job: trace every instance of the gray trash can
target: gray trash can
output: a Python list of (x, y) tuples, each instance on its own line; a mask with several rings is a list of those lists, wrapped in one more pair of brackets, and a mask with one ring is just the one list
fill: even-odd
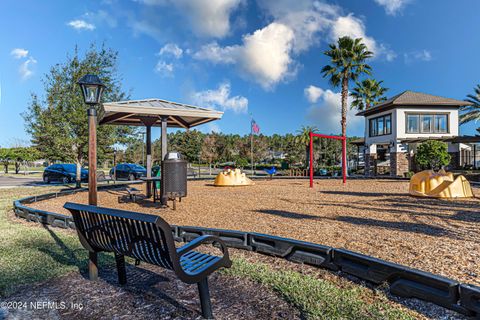
[(173, 208), (176, 209), (176, 203), (177, 197), (181, 203), (181, 198), (187, 196), (187, 161), (183, 159), (182, 155), (177, 152), (168, 152), (161, 164), (161, 200), (162, 204), (166, 204), (168, 200), (173, 200)]

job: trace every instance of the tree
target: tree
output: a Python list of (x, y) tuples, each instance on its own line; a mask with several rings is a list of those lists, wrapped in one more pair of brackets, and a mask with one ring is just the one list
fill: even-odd
[(209, 175), (211, 175), (212, 163), (213, 162), (217, 160), (218, 156), (216, 148), (216, 135), (217, 134), (214, 133), (207, 135), (203, 141), (201, 149), (201, 157), (206, 160), (209, 164)]
[(423, 143), (418, 146), (417, 151), (415, 155), (415, 159), (418, 165), (425, 169), (437, 170), (444, 166), (448, 165), (450, 163), (451, 157), (448, 152), (447, 144), (443, 142), (434, 140), (430, 140)]
[(8, 173), (8, 167), (13, 157), (13, 155), (10, 148), (0, 148), (0, 161), (4, 167), (4, 172), (7, 173)]
[(324, 77), (328, 77), (331, 84), (335, 87), (341, 86), (341, 99), (342, 105), (341, 116), (342, 136), (346, 137), (346, 131), (347, 103), (349, 84), (350, 80), (355, 81), (363, 74), (370, 74), (371, 67), (364, 62), (373, 56), (373, 53), (367, 49), (361, 38), (353, 39), (347, 36), (339, 38), (337, 44), (330, 44), (330, 49), (323, 53), (331, 59), (330, 64), (323, 67), (321, 71)]
[(19, 147), (15, 148), (11, 148), (11, 158), (14, 163), (15, 167), (15, 174), (18, 174), (20, 170), (20, 167), (23, 163), (39, 159), (40, 155), (38, 151), (34, 148), (30, 147)]
[[(24, 115), (26, 130), (31, 136), (33, 145), (49, 160), (73, 161), (77, 164), (77, 184), (79, 188), (81, 176), (80, 170), (88, 152), (88, 133), (87, 108), (84, 103), (81, 91), (77, 83), (80, 77), (88, 73), (97, 74), (106, 86), (102, 100), (107, 101), (125, 100), (128, 96), (121, 90), (120, 79), (117, 70), (117, 64), (118, 56), (117, 52), (103, 46), (97, 50), (94, 44), (89, 49), (84, 56), (80, 56), (76, 47), (72, 56), (67, 55), (65, 62), (54, 65), (44, 77), (43, 81), (45, 94), (45, 101), (41, 101), (34, 93), (28, 110)], [(133, 128), (113, 126), (98, 126), (97, 131), (98, 155), (99, 159), (104, 158), (106, 153), (111, 153), (111, 147), (115, 142), (120, 142), (133, 132)], [(101, 116), (101, 110), (97, 109), (99, 116)]]
[(374, 79), (365, 79), (360, 82), (356, 82), (356, 86), (349, 95), (353, 98), (351, 105), (351, 109), (355, 108), (359, 110), (364, 110), (369, 108), (382, 101), (386, 101), (385, 93), (388, 89), (381, 86), (384, 81), (378, 81)]
[(301, 144), (305, 149), (305, 168), (307, 169), (309, 168), (310, 160), (310, 132), (316, 133), (318, 132), (318, 128), (314, 126), (302, 126), (301, 130), (297, 130), (298, 135), (296, 137), (296, 143)]
[(464, 100), (468, 102), (469, 102), (473, 105), (465, 106), (463, 106), (459, 109), (464, 112), (460, 117), (460, 121), (462, 124), (465, 123), (472, 121), (476, 121), (480, 120), (480, 85), (476, 85), (478, 86), (474, 88), (474, 94), (471, 94), (467, 95), (467, 99)]
[(283, 150), (286, 154), (286, 159), (285, 159), (290, 166), (295, 163), (299, 162), (302, 154), (304, 153), (304, 146), (298, 143), (297, 141), (297, 137), (292, 134), (287, 134), (284, 138), (285, 143), (284, 144), (284, 148)]

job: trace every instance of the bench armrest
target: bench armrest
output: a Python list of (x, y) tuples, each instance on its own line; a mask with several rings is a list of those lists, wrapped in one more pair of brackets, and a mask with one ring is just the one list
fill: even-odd
[(203, 244), (207, 242), (212, 242), (213, 244), (218, 243), (223, 254), (227, 253), (227, 248), (224, 242), (219, 237), (212, 235), (204, 235), (199, 237), (198, 237), (179, 248), (177, 249), (177, 253), (180, 257), (186, 253), (189, 252)]

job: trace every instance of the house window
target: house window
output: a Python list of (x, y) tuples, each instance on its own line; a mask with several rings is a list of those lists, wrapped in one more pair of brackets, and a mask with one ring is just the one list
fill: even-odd
[(385, 135), (391, 134), (391, 116), (390, 114), (388, 115), (382, 116), (374, 118), (369, 120), (369, 123), (370, 137)]
[(434, 116), (432, 115), (421, 115), (421, 132), (424, 133), (429, 133), (433, 132), (433, 120)]
[(407, 114), (407, 133), (448, 133), (448, 114)]
[(408, 115), (407, 118), (407, 133), (418, 133), (419, 131), (419, 122), (420, 116), (418, 115)]
[(435, 132), (442, 133), (447, 133), (448, 129), (447, 124), (447, 115), (445, 114), (441, 114), (443, 115), (436, 115), (435, 118)]

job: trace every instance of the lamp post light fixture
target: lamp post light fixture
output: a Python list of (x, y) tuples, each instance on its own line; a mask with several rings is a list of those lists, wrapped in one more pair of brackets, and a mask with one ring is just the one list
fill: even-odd
[(88, 74), (85, 75), (77, 82), (81, 89), (85, 104), (89, 105), (87, 116), (88, 114), (89, 137), (89, 148), (88, 152), (89, 166), (88, 186), (89, 190), (89, 205), (97, 205), (97, 176), (96, 178), (97, 164), (96, 127), (97, 121), (97, 112), (94, 106), (100, 103), (105, 86), (97, 75)]

